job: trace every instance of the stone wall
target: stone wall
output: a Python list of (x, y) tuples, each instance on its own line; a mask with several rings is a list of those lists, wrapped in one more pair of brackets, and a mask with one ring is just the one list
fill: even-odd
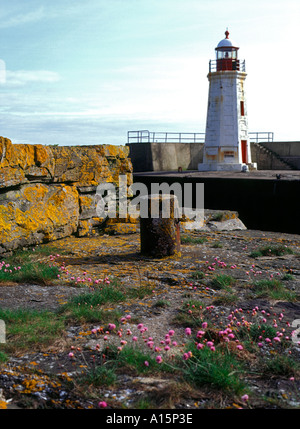
[[(27, 246), (55, 240), (74, 234), (80, 236), (92, 235), (103, 232), (105, 224), (102, 219), (97, 217), (95, 196), (98, 185), (106, 182), (113, 183), (117, 188), (119, 181), (119, 175), (126, 175), (128, 187), (132, 182), (132, 165), (128, 155), (129, 151), (126, 146), (101, 145), (93, 146), (74, 146), (62, 147), (37, 145), (14, 144), (8, 139), (0, 137), (0, 253)], [(116, 224), (117, 220), (111, 220), (110, 225)]]
[(156, 142), (150, 143), (144, 142), (146, 143), (128, 143), (127, 145), (130, 151), (129, 156), (133, 164), (134, 172), (157, 171), (176, 171), (180, 167), (184, 170), (198, 170), (198, 163), (203, 162), (203, 143), (168, 143)]

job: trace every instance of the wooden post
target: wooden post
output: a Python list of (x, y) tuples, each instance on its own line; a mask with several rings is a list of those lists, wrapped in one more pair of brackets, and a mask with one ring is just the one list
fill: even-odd
[(140, 218), (140, 232), (141, 254), (159, 258), (179, 254), (180, 250), (180, 234), (178, 212), (178, 201), (176, 196), (172, 195), (151, 194), (151, 195), (141, 197), (141, 199), (145, 199), (148, 204), (148, 217), (142, 216)]

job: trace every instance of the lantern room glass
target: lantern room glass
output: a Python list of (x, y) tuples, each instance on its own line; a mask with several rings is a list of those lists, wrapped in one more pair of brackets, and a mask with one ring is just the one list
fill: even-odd
[(231, 59), (236, 60), (237, 58), (237, 51), (236, 49), (228, 48), (217, 49), (217, 58), (218, 60), (223, 59)]

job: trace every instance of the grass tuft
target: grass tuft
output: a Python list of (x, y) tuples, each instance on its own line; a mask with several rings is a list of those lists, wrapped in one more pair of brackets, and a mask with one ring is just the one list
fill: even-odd
[(219, 275), (214, 276), (210, 283), (210, 286), (214, 289), (218, 289), (216, 290), (223, 289), (230, 290), (231, 286), (235, 283), (235, 279), (232, 277), (228, 275), (223, 274), (219, 274)]
[(252, 252), (251, 252), (250, 256), (254, 258), (258, 257), (267, 256), (280, 256), (288, 254), (294, 254), (294, 250), (289, 247), (282, 245), (278, 245), (274, 246), (265, 246)]
[(228, 393), (241, 394), (246, 387), (245, 383), (241, 380), (240, 375), (243, 370), (241, 363), (238, 360), (233, 354), (226, 351), (217, 349), (213, 353), (208, 347), (198, 351), (195, 344), (190, 344), (187, 350), (191, 351), (193, 356), (186, 361), (186, 366), (184, 370), (184, 379), (188, 381), (193, 385), (197, 387), (208, 386), (217, 390), (221, 390)]

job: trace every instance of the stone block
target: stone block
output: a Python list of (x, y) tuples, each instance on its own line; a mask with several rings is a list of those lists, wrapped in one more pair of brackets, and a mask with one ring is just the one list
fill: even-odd
[[(95, 197), (98, 185), (108, 182), (113, 183), (117, 188), (120, 175), (126, 175), (128, 188), (132, 183), (132, 164), (128, 157), (129, 149), (125, 146), (100, 145), (96, 146), (53, 146), (14, 144), (7, 138), (0, 137), (0, 253), (34, 244), (51, 241), (74, 234), (81, 236), (97, 234), (104, 225), (104, 220), (97, 217)], [(126, 220), (127, 225), (129, 229), (130, 221)]]

